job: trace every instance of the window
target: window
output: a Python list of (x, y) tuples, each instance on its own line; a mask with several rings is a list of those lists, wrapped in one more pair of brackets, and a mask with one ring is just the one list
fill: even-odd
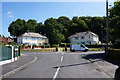
[(43, 40), (41, 39), (43, 38), (38, 38), (39, 41)]
[(84, 39), (83, 35), (81, 38), (82, 39)]
[(32, 38), (32, 40), (36, 40), (36, 38)]
[(81, 44), (85, 44), (85, 42), (81, 42)]
[(91, 41), (87, 41), (88, 44), (91, 44)]
[(78, 40), (78, 37), (75, 37), (75, 40)]
[(89, 38), (90, 40), (90, 35)]
[(26, 38), (30, 40), (32, 38), (28, 37)]

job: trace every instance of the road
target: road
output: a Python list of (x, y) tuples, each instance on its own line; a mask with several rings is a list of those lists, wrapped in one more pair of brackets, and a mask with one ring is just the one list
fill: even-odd
[(110, 78), (109, 75), (108, 75), (97, 66), (96, 64), (92, 63), (88, 60), (84, 58), (83, 57), (87, 54), (91, 54), (95, 52), (64, 52), (58, 51), (60, 52), (25, 52), (21, 53), (27, 56), (31, 56), (31, 55), (35, 57), (36, 57), (36, 61), (33, 63), (29, 64), (19, 71), (18, 71), (14, 74), (11, 75), (7, 78), (52, 78), (54, 80), (57, 78)]

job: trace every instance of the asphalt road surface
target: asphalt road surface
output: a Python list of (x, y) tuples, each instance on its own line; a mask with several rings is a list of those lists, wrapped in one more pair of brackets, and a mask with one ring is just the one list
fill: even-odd
[(30, 56), (31, 55), (37, 58), (35, 62), (28, 65), (24, 67), (24, 68), (9, 76), (8, 78), (52, 78), (54, 80), (57, 78), (109, 78), (109, 76), (99, 69), (99, 67), (93, 63), (92, 63), (88, 60), (82, 57), (88, 54), (92, 54), (97, 52), (91, 51), (93, 52), (64, 52), (58, 51), (60, 52), (25, 52), (21, 53), (27, 56)]

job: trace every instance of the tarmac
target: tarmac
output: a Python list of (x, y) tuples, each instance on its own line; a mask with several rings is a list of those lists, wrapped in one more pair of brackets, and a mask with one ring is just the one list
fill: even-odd
[[(9, 72), (15, 71), (15, 72), (19, 71), (21, 69), (18, 70), (19, 67), (20, 69), (20, 67), (29, 63), (30, 63), (30, 62), (35, 60), (35, 57), (33, 56), (22, 54), (19, 60), (16, 61), (8, 64), (3, 65), (2, 68), (2, 75), (5, 75), (4, 78), (6, 75), (7, 73), (7, 75), (12, 74)], [(108, 62), (102, 59), (99, 59), (95, 58), (97, 59), (88, 58), (88, 60), (92, 63), (93, 63), (98, 66), (98, 68), (102, 69), (100, 70), (107, 74), (110, 78), (114, 78), (116, 69), (118, 68), (118, 66)]]

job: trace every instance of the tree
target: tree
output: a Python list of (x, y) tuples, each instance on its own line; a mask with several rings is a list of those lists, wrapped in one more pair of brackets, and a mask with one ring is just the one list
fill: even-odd
[(114, 6), (111, 8), (109, 10), (110, 16), (109, 14), (110, 24), (110, 35), (113, 37), (110, 38), (112, 41), (113, 42), (117, 40), (120, 40), (120, 35), (119, 37), (120, 31), (120, 1), (116, 1), (118, 2), (114, 2)]
[(56, 20), (64, 26), (63, 30), (63, 34), (65, 37), (65, 42), (69, 42), (68, 36), (69, 38), (70, 34), (70, 29), (71, 21), (68, 17), (64, 16), (62, 16), (60, 17)]
[(45, 23), (45, 31), (46, 35), (49, 39), (49, 41), (51, 44), (56, 43), (60, 43), (60, 42), (65, 40), (64, 37), (63, 33), (62, 35), (64, 26), (60, 23), (57, 21), (57, 19), (50, 18), (46, 20)]
[(27, 31), (27, 29), (25, 25), (26, 25), (26, 24), (25, 20), (17, 19), (17, 20), (12, 22), (9, 26), (8, 28), (8, 32), (10, 32), (10, 35), (16, 37), (22, 34)]
[[(105, 17), (90, 17), (89, 15), (88, 17), (79, 17), (81, 19), (84, 20), (87, 25), (90, 31), (94, 32), (94, 33), (96, 33), (97, 35), (99, 35), (99, 39), (102, 40), (102, 37), (101, 37), (103, 35), (101, 34), (101, 26), (103, 26), (104, 28), (103, 28), (103, 33), (105, 35), (105, 26), (107, 25), (105, 24), (106, 20), (105, 20)], [(105, 39), (105, 38), (104, 38)], [(105, 41), (105, 40), (104, 41)]]
[(39, 24), (35, 27), (35, 32), (45, 35), (45, 25), (40, 22), (41, 23), (37, 23)]
[(88, 30), (88, 27), (84, 20), (81, 19), (77, 17), (73, 17), (72, 20), (72, 22), (70, 28), (70, 33), (71, 35), (77, 32), (83, 32)]
[(37, 27), (37, 21), (35, 20), (30, 19), (27, 21), (27, 25), (26, 26), (28, 31), (31, 32), (35, 32), (35, 28)]

